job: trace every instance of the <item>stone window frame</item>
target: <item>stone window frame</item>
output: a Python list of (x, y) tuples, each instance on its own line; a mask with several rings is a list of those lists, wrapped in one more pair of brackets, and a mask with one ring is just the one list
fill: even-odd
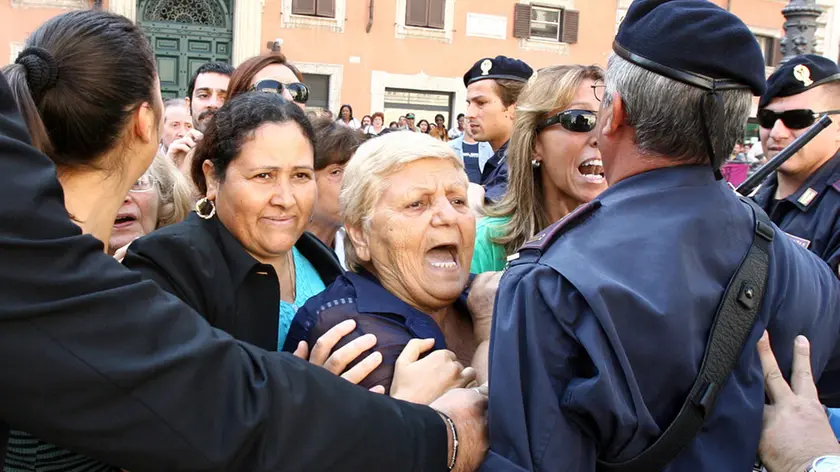
[(335, 18), (318, 17), (292, 14), (292, 0), (282, 0), (281, 13), (281, 28), (313, 28), (324, 29), (336, 32), (343, 33), (345, 29), (346, 10), (347, 6), (347, 0), (335, 0)]
[(328, 106), (331, 111), (337, 112), (342, 104), (341, 99), (341, 95), (343, 84), (343, 65), (337, 64), (306, 62), (299, 62), (295, 61), (293, 63), (301, 73), (323, 75), (329, 76), (329, 99)]
[(454, 36), (455, 4), (456, 0), (445, 0), (444, 21), (444, 25), (443, 29), (407, 26), (406, 21), (407, 0), (397, 0), (396, 5), (395, 30), (395, 39), (402, 39), (410, 38), (415, 39), (427, 39), (449, 44), (453, 42)]
[(385, 90), (390, 88), (449, 93), (453, 93), (453, 108), (450, 115), (455, 116), (466, 111), (466, 89), (463, 84), (463, 77), (446, 77), (430, 76), (421, 71), (419, 74), (397, 74), (373, 69), (371, 73), (371, 94), (370, 111), (384, 111), (384, 104)]
[[(549, 39), (535, 38), (518, 38), (518, 45), (521, 50), (528, 51), (539, 51), (553, 53), (563, 56), (568, 56), (570, 53), (570, 44)], [(519, 0), (518, 3), (553, 8), (575, 10), (575, 0)]]

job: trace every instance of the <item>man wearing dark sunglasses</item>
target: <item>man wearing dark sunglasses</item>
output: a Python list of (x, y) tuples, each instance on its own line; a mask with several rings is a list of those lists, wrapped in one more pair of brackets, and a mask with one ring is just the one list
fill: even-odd
[(828, 263), (836, 274), (840, 263), (840, 157), (837, 152), (840, 147), (840, 123), (835, 115), (840, 115), (840, 67), (829, 59), (814, 55), (801, 55), (791, 59), (769, 77), (767, 91), (761, 98), (757, 116), (760, 127), (761, 142), (767, 157), (771, 158), (804, 132), (822, 115), (833, 116), (833, 124), (818, 135), (800, 151), (780, 167), (777, 173), (764, 182), (754, 198), (776, 224), (799, 244), (813, 252)]

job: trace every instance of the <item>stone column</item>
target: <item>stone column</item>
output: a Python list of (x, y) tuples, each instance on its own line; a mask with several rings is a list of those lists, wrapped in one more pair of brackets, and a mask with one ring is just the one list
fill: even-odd
[(108, 5), (108, 10), (114, 13), (124, 16), (134, 22), (136, 22), (137, 4), (135, 0), (109, 0)]
[(797, 55), (813, 53), (816, 45), (815, 35), (817, 28), (817, 19), (823, 12), (822, 8), (816, 5), (816, 0), (791, 0), (789, 5), (784, 8), (782, 12), (786, 19), (784, 24), (785, 36), (781, 41), (782, 63)]
[(234, 0), (234, 11), (233, 40), (233, 65), (237, 66), (246, 59), (261, 54), (261, 29), (263, 4), (262, 0)]

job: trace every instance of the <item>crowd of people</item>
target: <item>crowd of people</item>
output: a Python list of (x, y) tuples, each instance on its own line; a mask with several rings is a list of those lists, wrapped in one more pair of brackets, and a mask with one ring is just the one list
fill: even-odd
[(535, 70), (521, 60), (497, 55), (464, 66), (467, 108), (448, 128), (443, 114), (429, 122), (410, 113), (387, 125), (381, 111), (358, 119), (346, 104), (336, 114), (307, 108), (309, 89), (294, 63), (277, 51), (238, 64), (205, 63), (191, 76), (186, 97), (163, 101), (152, 51), (141, 28), (121, 16), (97, 10), (64, 13), (39, 26), (0, 82), (0, 170), (9, 182), (0, 193), (0, 300), (0, 343), (17, 362), (0, 370), (4, 394), (0, 417), (11, 429), (5, 443), (4, 471), (285, 470), (687, 471), (752, 470), (758, 456), (770, 472), (830, 471), (840, 463), (840, 450), (826, 413), (840, 406), (840, 268), (840, 124), (835, 122), (783, 165), (751, 199), (737, 197), (722, 178), (722, 167), (741, 136), (753, 96), (760, 96), (761, 147), (770, 159), (822, 116), (840, 108), (840, 66), (813, 54), (793, 57), (765, 80), (762, 51), (740, 19), (706, 0), (636, 0), (619, 28), (606, 69), (596, 65), (557, 65)]
[(361, 131), (367, 137), (372, 137), (380, 135), (386, 130), (406, 130), (426, 134), (445, 142), (459, 138), (465, 134), (465, 117), (463, 113), (457, 115), (456, 122), (451, 124), (449, 129), (446, 125), (446, 117), (442, 114), (436, 114), (432, 123), (425, 119), (417, 121), (414, 113), (408, 113), (404, 115), (400, 115), (397, 121), (392, 121), (385, 127), (385, 114), (381, 111), (368, 115), (364, 115), (360, 121), (354, 115), (352, 106), (348, 104), (343, 104), (340, 109), (336, 118), (330, 109), (320, 109), (309, 114), (310, 117), (325, 117), (352, 129)]

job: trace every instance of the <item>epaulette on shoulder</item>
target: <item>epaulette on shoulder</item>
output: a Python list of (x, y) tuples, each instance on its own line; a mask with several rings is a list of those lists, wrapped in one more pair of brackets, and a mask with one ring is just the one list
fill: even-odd
[(522, 246), (518, 251), (529, 250), (537, 250), (541, 252), (553, 242), (559, 235), (580, 223), (590, 216), (601, 207), (601, 202), (596, 199), (590, 202), (580, 206), (560, 220), (551, 225), (536, 235)]
[(829, 183), (835, 191), (836, 191), (840, 192), (840, 173), (836, 173), (838, 174), (833, 175), (829, 181)]

